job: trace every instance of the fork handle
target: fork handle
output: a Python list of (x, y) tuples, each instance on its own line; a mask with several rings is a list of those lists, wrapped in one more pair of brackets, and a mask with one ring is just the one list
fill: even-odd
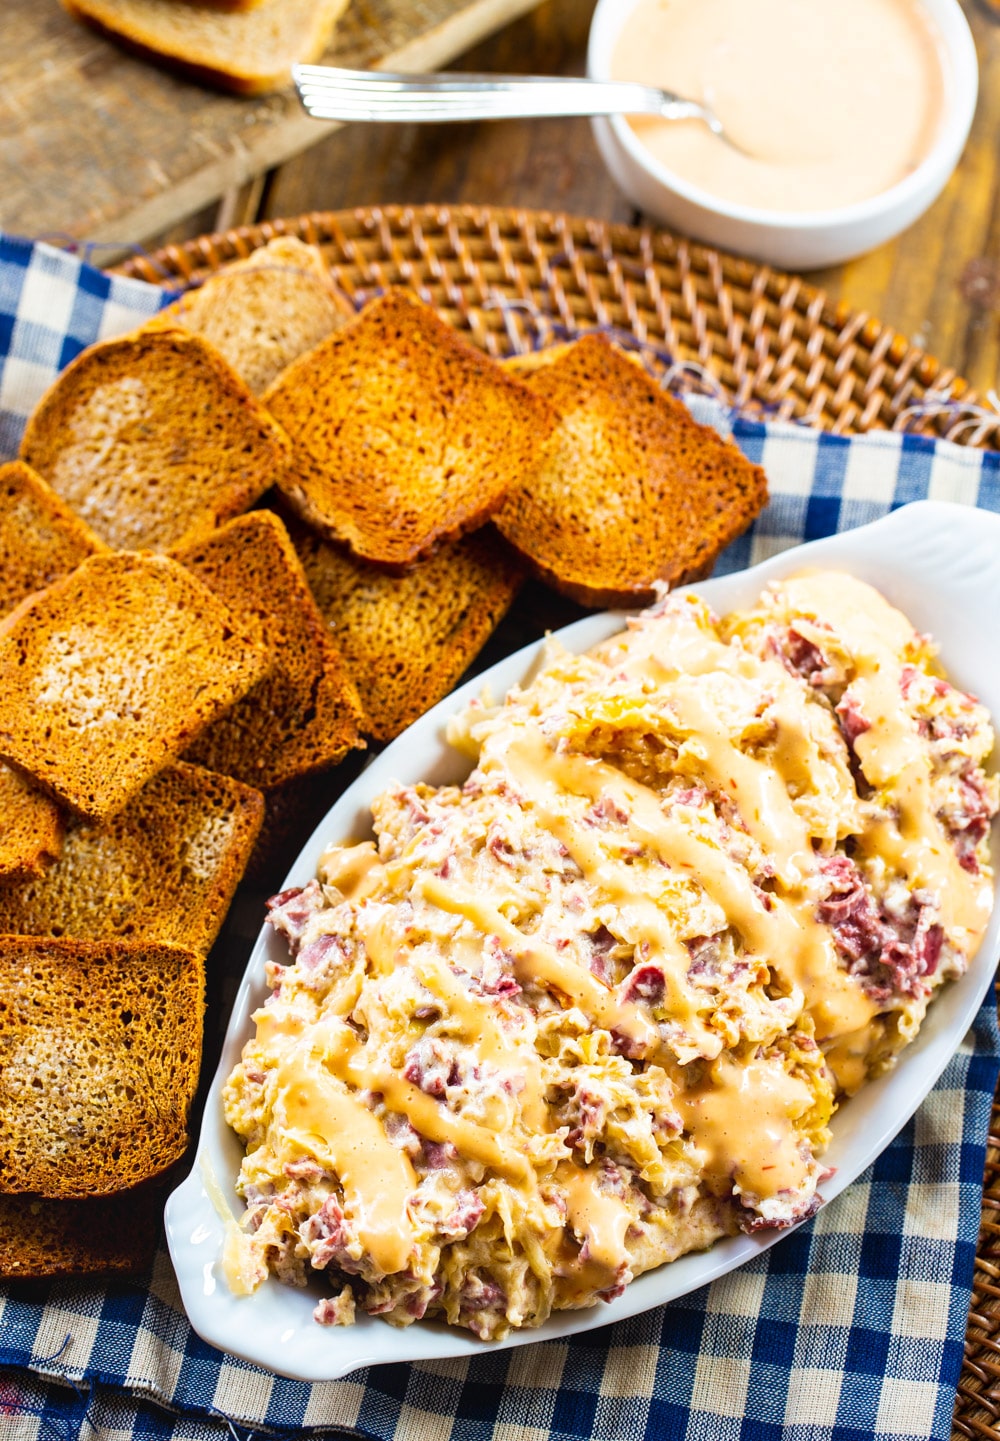
[(427, 122), (443, 120), (465, 120), (647, 113), (673, 119), (696, 118), (704, 114), (702, 107), (668, 92), (633, 82), (603, 81), (576, 78), (463, 73), (432, 75), (342, 69), (298, 64), (292, 74), (305, 108), (316, 118), (352, 120)]

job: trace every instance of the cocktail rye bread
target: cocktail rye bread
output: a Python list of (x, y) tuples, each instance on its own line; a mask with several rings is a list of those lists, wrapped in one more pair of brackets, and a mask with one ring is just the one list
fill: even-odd
[(101, 553), (109, 549), (38, 474), (23, 462), (16, 461), (0, 466), (0, 616), (8, 612), (28, 595), (43, 589), (93, 554)]
[(537, 475), (524, 477), (509, 493), (496, 519), (497, 527), (542, 579), (581, 603), (597, 606), (630, 605), (651, 600), (657, 582), (673, 585), (708, 574), (718, 553), (748, 526), (768, 500), (765, 473), (709, 427), (697, 423), (682, 402), (666, 394), (638, 363), (596, 332), (563, 349), (552, 362), (537, 363), (522, 378), (559, 413), (557, 442)]
[(161, 1173), (184, 1153), (187, 1143), (187, 1122), (199, 1075), (204, 1001), (204, 974), (202, 958), (184, 948), (140, 941), (89, 942), (0, 935), (0, 1191), (66, 1198), (106, 1195), (134, 1186)]
[(278, 238), (211, 276), (202, 286), (190, 290), (147, 322), (144, 330), (178, 327), (199, 333), (219, 351), (256, 396), (262, 393), (292, 361), (327, 337), (355, 313), (353, 305), (334, 288), (320, 250), (291, 236)]
[(198, 734), (262, 678), (270, 659), (241, 629), (216, 595), (175, 559), (148, 554), (118, 553), (93, 557), (13, 612), (0, 627), (0, 757), (32, 776), (44, 788), (82, 815), (99, 821), (119, 812), (152, 776), (192, 744)]
[(390, 291), (364, 308), (357, 318), (288, 367), (262, 398), (292, 441), (292, 460), (276, 483), (294, 510), (327, 538), (346, 544), (358, 557), (398, 571), (482, 523), (502, 505), (506, 491), (534, 474), (555, 422), (549, 405), (445, 324), (432, 309), (401, 291)]
[(206, 954), (214, 940), (254, 847), (263, 817), (263, 796), (257, 791), (234, 780), (185, 763), (176, 763), (161, 770), (120, 813), (98, 825), (75, 817), (69, 823), (60, 858), (37, 876), (0, 882), (0, 932), (94, 940), (120, 938), (172, 942)]
[(359, 743), (363, 714), (356, 687), (314, 601), (300, 563), (282, 521), (271, 511), (259, 510), (232, 521), (199, 546), (177, 553), (183, 564), (219, 597), (271, 658), (268, 672), (241, 700), (204, 731), (187, 752), (191, 760), (268, 790), (294, 777), (333, 765)]
[(285, 445), (277, 428), (224, 358), (203, 337), (178, 329), (134, 333), (89, 347), (61, 374), (30, 416), (20, 454), (112, 549), (161, 551), (195, 542), (229, 518), (249, 508), (271, 484), (284, 463)]

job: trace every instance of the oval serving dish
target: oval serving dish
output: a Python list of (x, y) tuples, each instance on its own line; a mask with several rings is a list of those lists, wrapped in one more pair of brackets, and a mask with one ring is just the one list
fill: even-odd
[[(288, 961), (284, 940), (265, 925), (250, 956), (208, 1098), (193, 1169), (168, 1202), (165, 1214), (169, 1247), (189, 1321), (204, 1341), (291, 1378), (309, 1381), (335, 1380), (364, 1365), (482, 1354), (490, 1346), (510, 1347), (594, 1329), (675, 1299), (738, 1267), (782, 1239), (786, 1232), (733, 1237), (639, 1277), (612, 1303), (554, 1314), (541, 1328), (514, 1332), (501, 1343), (484, 1343), (444, 1324), (422, 1322), (400, 1330), (365, 1315), (349, 1328), (321, 1327), (311, 1316), (321, 1289), (297, 1290), (270, 1278), (250, 1297), (230, 1293), (220, 1265), (228, 1218), (244, 1209), (234, 1189), (244, 1148), (222, 1118), (221, 1089), (252, 1030), (251, 1015), (265, 997), (264, 961)], [(844, 570), (874, 585), (937, 643), (942, 665), (953, 683), (976, 694), (1000, 722), (1000, 637), (993, 618), (1000, 609), (1000, 516), (963, 506), (918, 501), (870, 525), (783, 552), (752, 569), (690, 587), (721, 613), (752, 602), (767, 582), (805, 567)], [(916, 1041), (903, 1052), (895, 1070), (866, 1086), (838, 1110), (825, 1162), (837, 1170), (821, 1189), (828, 1203), (868, 1166), (907, 1121), (936, 1081), (970, 1025), (993, 976), (1000, 944), (1000, 907), (968, 972), (937, 995)], [(327, 843), (364, 839), (370, 832), (369, 802), (392, 780), (441, 784), (462, 780), (471, 766), (444, 742), (445, 722), (486, 687), (497, 697), (530, 674), (540, 648), (535, 644), (500, 662), (438, 704), (381, 754), (345, 793), (305, 844), (284, 885), (304, 885), (313, 875)], [(569, 650), (585, 650), (622, 628), (623, 614), (608, 613), (587, 617), (558, 633)], [(994, 864), (1000, 848), (993, 834)]]

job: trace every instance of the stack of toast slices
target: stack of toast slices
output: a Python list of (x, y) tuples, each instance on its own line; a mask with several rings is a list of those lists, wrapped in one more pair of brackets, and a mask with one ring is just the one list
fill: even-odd
[[(133, 1271), (149, 1264), (160, 1188), (183, 1155), (200, 1065), (206, 958), (242, 877), (271, 886), (308, 834), (351, 752), (391, 739), (450, 690), (493, 633), (528, 575), (583, 605), (632, 605), (652, 599), (660, 587), (702, 575), (766, 503), (764, 474), (661, 390), (637, 361), (602, 334), (504, 364), (479, 351), (410, 293), (389, 289), (358, 309), (334, 287), (320, 251), (281, 237), (190, 291), (137, 331), (83, 351), (36, 406), (18, 459), (0, 468), (0, 971), (0, 1277), (28, 1277)], [(119, 1218), (135, 1216), (127, 1245)]]

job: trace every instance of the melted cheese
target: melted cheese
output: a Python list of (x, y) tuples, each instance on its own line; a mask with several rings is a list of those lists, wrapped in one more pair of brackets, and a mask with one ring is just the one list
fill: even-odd
[(589, 1260), (606, 1273), (606, 1285), (629, 1259), (626, 1236), (631, 1220), (631, 1213), (620, 1198), (600, 1188), (600, 1173), (597, 1167), (581, 1168), (565, 1162), (557, 1168), (556, 1179), (563, 1189), (566, 1199), (569, 1225), (578, 1239), (586, 1244)]
[(295, 1050), (279, 1065), (273, 1121), (289, 1149), (314, 1156), (337, 1175), (343, 1188), (346, 1214), (354, 1221), (359, 1238), (382, 1272), (390, 1275), (405, 1268), (413, 1245), (405, 1206), (417, 1182), (407, 1155), (392, 1145), (378, 1119), (351, 1090), (331, 1077), (314, 1059)]
[(813, 1093), (804, 1081), (788, 1074), (782, 1058), (754, 1058), (742, 1064), (726, 1056), (714, 1064), (706, 1082), (678, 1095), (678, 1104), (692, 1138), (705, 1157), (705, 1178), (724, 1191), (732, 1183), (760, 1198), (799, 1193), (808, 1173), (808, 1157), (803, 1154), (800, 1129), (795, 1125), (814, 1105)]

